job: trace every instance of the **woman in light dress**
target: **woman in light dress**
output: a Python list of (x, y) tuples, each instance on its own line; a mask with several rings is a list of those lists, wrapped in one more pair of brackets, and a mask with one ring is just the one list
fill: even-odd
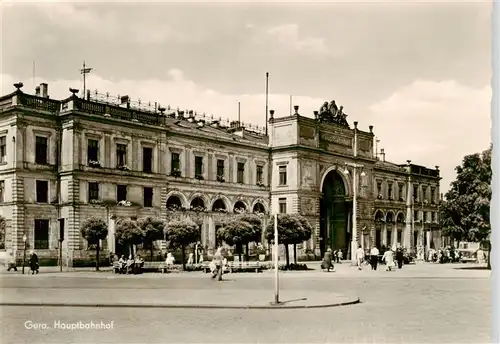
[(389, 247), (385, 253), (384, 252), (383, 258), (386, 264), (386, 271), (391, 271), (394, 266), (395, 266), (394, 259), (394, 252)]
[(171, 252), (167, 253), (167, 256), (165, 261), (166, 265), (170, 267), (174, 265), (175, 261), (175, 259)]

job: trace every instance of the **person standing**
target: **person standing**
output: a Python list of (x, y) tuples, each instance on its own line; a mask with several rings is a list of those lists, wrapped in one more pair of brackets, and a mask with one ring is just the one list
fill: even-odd
[(343, 250), (341, 249), (339, 249), (337, 255), (337, 263), (339, 263), (340, 264), (343, 258)]
[(215, 269), (213, 272), (212, 279), (218, 278), (217, 279), (218, 281), (222, 281), (223, 265), (223, 248), (219, 247), (214, 255), (213, 260), (214, 266), (215, 264)]
[(398, 267), (398, 269), (401, 269), (403, 265), (403, 259), (404, 253), (403, 255), (403, 250), (398, 244), (398, 248), (396, 250), (396, 259)]
[(38, 257), (34, 251), (31, 251), (31, 254), (29, 260), (30, 267), (32, 274), (38, 274), (39, 272), (39, 261)]
[(330, 269), (333, 269), (334, 267), (332, 260), (333, 259), (332, 255), (332, 251), (329, 247), (325, 253), (323, 260), (323, 269), (326, 269), (327, 272), (330, 272)]
[(374, 245), (371, 250), (370, 253), (370, 261), (372, 270), (377, 270), (378, 259), (379, 251), (375, 245)]
[(356, 251), (356, 258), (358, 270), (362, 270), (362, 265), (365, 257), (365, 253), (360, 244), (358, 248)]
[(391, 271), (394, 266), (395, 266), (394, 261), (394, 252), (390, 249), (392, 248), (387, 248), (386, 252), (384, 253), (383, 260), (385, 261), (386, 265), (386, 271)]

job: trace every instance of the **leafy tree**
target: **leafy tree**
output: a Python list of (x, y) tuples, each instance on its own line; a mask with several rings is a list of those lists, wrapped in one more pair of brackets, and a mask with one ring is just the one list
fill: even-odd
[(200, 233), (198, 225), (189, 219), (184, 220), (174, 220), (169, 222), (166, 228), (166, 235), (169, 247), (181, 247), (182, 261), (183, 269), (185, 269), (185, 247), (197, 241), (199, 237)]
[(255, 237), (254, 229), (252, 225), (248, 222), (237, 219), (234, 219), (224, 224), (224, 226), (218, 230), (217, 234), (221, 240), (225, 241), (227, 244), (236, 246), (236, 251), (238, 254), (241, 262), (241, 257), (242, 249), (243, 245), (248, 243), (251, 239)]
[(108, 228), (106, 223), (101, 219), (94, 217), (92, 217), (87, 219), (82, 223), (81, 228), (81, 232), (83, 237), (87, 240), (89, 244), (96, 243), (96, 271), (100, 270), (99, 269), (100, 251), (100, 240), (104, 240), (108, 234)]
[(147, 217), (139, 220), (137, 225), (140, 227), (144, 234), (143, 242), (145, 246), (150, 248), (151, 262), (153, 259), (153, 255), (154, 241), (164, 239), (165, 236), (164, 233), (165, 224), (159, 219), (151, 217)]
[(257, 215), (253, 214), (243, 214), (236, 217), (237, 220), (247, 222), (252, 225), (253, 230), (252, 235), (251, 235), (247, 238), (244, 239), (246, 247), (246, 258), (248, 262), (248, 259), (249, 248), (248, 246), (249, 242), (259, 242), (261, 241), (262, 233), (262, 222), (261, 218)]
[(145, 235), (144, 231), (138, 225), (136, 221), (127, 219), (123, 219), (118, 221), (116, 227), (116, 238), (120, 244), (129, 247), (131, 256), (134, 256), (134, 245), (141, 244)]
[[(301, 242), (306, 241), (310, 239), (313, 231), (313, 229), (308, 220), (303, 216), (296, 214), (298, 215), (295, 215), (301, 224), (302, 235), (302, 239)], [(296, 265), (297, 263), (297, 254), (296, 247), (297, 243), (294, 243), (294, 261)]]
[[(278, 244), (285, 244), (286, 261), (286, 265), (289, 266), (289, 250), (288, 245), (293, 244), (298, 244), (310, 238), (312, 232), (308, 220), (297, 214), (278, 214)], [(274, 218), (272, 217), (270, 222), (267, 227), (266, 236), (267, 240), (270, 241), (274, 240)]]
[(481, 154), (477, 153), (463, 157), (462, 165), (456, 167), (457, 176), (455, 181), (452, 182), (450, 190), (446, 193), (445, 198), (440, 207), (440, 220), (443, 234), (452, 238), (458, 241), (482, 242), (487, 244), (488, 248), (488, 267), (491, 268), (490, 261), (491, 244), (489, 241), (491, 230), (490, 218), (491, 182), (492, 173), (491, 166), (491, 158), (492, 146)]

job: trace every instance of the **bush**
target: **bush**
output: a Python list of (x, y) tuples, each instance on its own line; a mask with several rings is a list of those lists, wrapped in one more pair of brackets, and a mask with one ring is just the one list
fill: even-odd
[(279, 270), (288, 271), (302, 271), (311, 270), (313, 269), (309, 269), (306, 264), (298, 264), (292, 263), (288, 265), (281, 265), (279, 266)]

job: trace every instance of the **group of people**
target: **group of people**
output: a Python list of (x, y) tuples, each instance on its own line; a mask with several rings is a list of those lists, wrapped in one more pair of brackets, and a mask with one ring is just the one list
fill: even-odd
[[(385, 263), (386, 267), (386, 271), (390, 271), (397, 265), (398, 269), (401, 269), (403, 267), (404, 259), (404, 250), (398, 243), (398, 247), (387, 248), (381, 257), (381, 261)], [(380, 252), (377, 247), (373, 245), (367, 258), (363, 249), (360, 244), (356, 252), (356, 257), (358, 269), (362, 271), (362, 266), (365, 261), (368, 261), (370, 265), (372, 270), (376, 270), (379, 262)]]
[[(29, 264), (30, 270), (32, 275), (40, 273), (39, 272), (39, 259), (37, 255), (34, 251), (30, 252), (29, 260)], [(9, 255), (10, 257), (7, 263), (7, 271), (11, 271), (12, 270), (17, 271), (17, 267), (16, 260), (13, 256), (13, 252), (10, 252)]]
[(141, 273), (144, 265), (144, 260), (139, 254), (134, 258), (130, 254), (127, 260), (123, 254), (119, 259), (116, 253), (113, 257), (113, 264), (118, 261), (118, 272), (122, 274), (137, 274)]
[[(457, 250), (451, 246), (442, 247), (437, 250), (431, 248), (427, 253), (427, 261), (434, 263), (454, 263), (459, 262), (462, 256), (461, 252)], [(478, 259), (479, 261), (479, 254)]]

